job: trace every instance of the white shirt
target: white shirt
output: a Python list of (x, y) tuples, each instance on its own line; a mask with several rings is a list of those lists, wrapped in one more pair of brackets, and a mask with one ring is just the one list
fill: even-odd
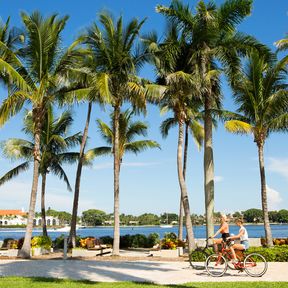
[(248, 237), (248, 233), (245, 227), (243, 226), (241, 226), (239, 230), (239, 234), (241, 231), (244, 231), (244, 235), (243, 233), (240, 237), (240, 241), (248, 241), (249, 240)]

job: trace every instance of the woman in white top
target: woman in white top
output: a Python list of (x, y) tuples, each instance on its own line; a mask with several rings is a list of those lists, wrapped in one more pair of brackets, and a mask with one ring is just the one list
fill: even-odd
[(249, 244), (248, 233), (246, 229), (243, 225), (243, 221), (240, 219), (238, 219), (235, 221), (236, 225), (240, 227), (238, 235), (228, 237), (227, 240), (231, 240), (240, 239), (240, 244), (233, 244), (230, 248), (233, 255), (234, 262), (235, 261), (237, 260), (235, 252), (235, 249), (242, 250), (246, 250), (249, 248)]

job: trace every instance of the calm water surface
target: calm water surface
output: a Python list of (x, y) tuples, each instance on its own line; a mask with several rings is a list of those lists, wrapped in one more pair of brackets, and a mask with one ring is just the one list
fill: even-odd
[[(158, 233), (162, 239), (164, 234), (170, 232), (178, 233), (178, 228), (177, 226), (170, 228), (162, 228), (158, 226), (153, 226), (149, 227), (120, 227), (120, 235), (132, 234), (143, 234), (148, 235), (151, 233)], [(89, 228), (81, 228), (77, 230), (77, 235), (82, 237), (95, 236), (93, 237), (109, 236), (113, 237), (113, 227), (93, 227)], [(25, 229), (0, 228), (0, 240), (7, 238), (11, 238), (18, 239), (25, 236)], [(258, 238), (265, 235), (263, 225), (246, 225), (247, 230), (250, 238)], [(276, 238), (281, 237), (288, 238), (288, 224), (284, 225), (271, 225), (273, 237)], [(206, 226), (195, 226), (193, 230), (196, 238), (206, 238)], [(54, 231), (48, 229), (48, 233), (51, 238), (54, 239), (62, 234), (68, 234), (68, 232)], [(237, 234), (239, 229), (238, 226), (230, 225), (230, 233)], [(33, 229), (33, 236), (40, 235), (42, 233), (41, 229)], [(220, 226), (215, 226), (215, 232), (217, 228)], [(186, 236), (184, 230), (184, 238)]]

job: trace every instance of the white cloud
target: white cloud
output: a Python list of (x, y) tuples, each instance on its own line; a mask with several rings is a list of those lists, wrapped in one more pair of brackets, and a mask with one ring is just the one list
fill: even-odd
[(279, 192), (272, 188), (267, 185), (267, 193), (268, 209), (271, 210), (277, 210), (279, 209), (279, 205), (283, 202), (283, 200)]
[(288, 159), (286, 158), (281, 159), (277, 158), (269, 157), (268, 159), (267, 170), (274, 172), (282, 176), (283, 176), (288, 179)]
[(215, 183), (219, 182), (223, 182), (224, 181), (224, 177), (220, 176), (214, 176), (214, 182), (217, 182)]

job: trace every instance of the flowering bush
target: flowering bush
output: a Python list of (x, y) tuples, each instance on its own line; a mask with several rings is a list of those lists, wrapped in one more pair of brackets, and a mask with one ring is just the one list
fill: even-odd
[(50, 237), (46, 236), (36, 236), (32, 238), (31, 243), (31, 247), (34, 248), (39, 248), (50, 249), (52, 246), (52, 241)]
[(186, 244), (184, 242), (177, 239), (177, 235), (175, 233), (171, 232), (172, 233), (166, 233), (164, 237), (161, 241), (161, 248), (164, 249), (170, 249), (174, 250), (178, 248), (179, 246), (184, 247), (182, 246)]

